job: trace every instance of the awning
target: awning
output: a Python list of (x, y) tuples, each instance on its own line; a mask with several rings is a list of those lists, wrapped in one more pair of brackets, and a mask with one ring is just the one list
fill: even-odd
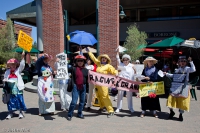
[(19, 22), (27, 24), (34, 26), (36, 26), (36, 1), (33, 1), (29, 3), (14, 9), (10, 11), (6, 12), (7, 17), (8, 17), (17, 22)]

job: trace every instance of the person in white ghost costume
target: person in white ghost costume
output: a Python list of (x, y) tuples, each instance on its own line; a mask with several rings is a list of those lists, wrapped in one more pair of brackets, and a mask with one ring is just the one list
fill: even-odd
[[(121, 70), (121, 73), (120, 71), (119, 76), (130, 80), (134, 80), (134, 75), (136, 72), (134, 67), (133, 64), (130, 63), (131, 59), (131, 57), (130, 56), (126, 54), (122, 56), (122, 62), (120, 61), (119, 54), (117, 54), (116, 57), (118, 62), (118, 66), (124, 67), (125, 69), (126, 70)], [(117, 108), (115, 112), (116, 113), (118, 113), (122, 108), (122, 100), (124, 92), (125, 91), (119, 90), (118, 91), (117, 104)], [(126, 92), (127, 94), (128, 109), (131, 111), (132, 114), (134, 111), (132, 101), (132, 92), (128, 91)]]
[[(69, 107), (72, 99), (72, 95), (70, 91), (69, 93), (67, 90), (68, 84), (69, 75), (67, 75), (65, 79), (60, 79), (58, 80), (59, 86), (60, 97), (61, 109), (64, 111), (69, 110)], [(57, 58), (55, 63), (54, 66), (56, 70), (58, 69), (58, 65), (59, 59)], [(65, 66), (68, 67), (68, 64)]]
[[(87, 96), (87, 101), (86, 108), (87, 106), (87, 111), (90, 111), (92, 104), (92, 100), (94, 92), (95, 85), (91, 83), (89, 83), (89, 88)], [(97, 67), (91, 59), (89, 59), (88, 58), (87, 63), (85, 66), (88, 70), (95, 71), (96, 71), (96, 69)]]

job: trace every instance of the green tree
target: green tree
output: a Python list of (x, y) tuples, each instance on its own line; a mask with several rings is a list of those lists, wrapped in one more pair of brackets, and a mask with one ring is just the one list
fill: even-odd
[(128, 28), (128, 31), (126, 32), (128, 35), (125, 41), (124, 46), (127, 50), (126, 52), (125, 50), (125, 53), (130, 55), (132, 60), (134, 61), (136, 60), (143, 55), (143, 50), (140, 48), (139, 48), (142, 44), (144, 48), (145, 46), (146, 48), (147, 43), (145, 39), (147, 39), (147, 34), (145, 32), (141, 31), (138, 30), (138, 27), (136, 23), (132, 25), (131, 24)]
[(2, 64), (7, 63), (5, 62), (9, 59), (17, 56), (17, 57), (19, 56), (15, 53), (11, 51), (14, 49), (16, 41), (14, 34), (15, 30), (14, 31), (14, 27), (12, 22), (8, 17), (6, 25), (0, 29), (0, 64)]

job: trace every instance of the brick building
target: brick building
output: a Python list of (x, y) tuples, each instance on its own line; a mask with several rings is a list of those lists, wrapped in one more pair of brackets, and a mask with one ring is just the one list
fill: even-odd
[[(16, 38), (19, 32), (19, 30), (21, 30), (25, 32), (29, 35), (30, 35), (31, 37), (32, 29), (31, 27), (20, 24), (14, 24), (15, 32)], [(1, 19), (0, 20), (0, 29), (6, 25), (6, 21)]]
[[(32, 25), (37, 26), (38, 48), (41, 51), (46, 52), (54, 56), (59, 53), (65, 50), (70, 51), (74, 51), (77, 47), (73, 45), (66, 45), (68, 44), (65, 36), (69, 33), (76, 30), (83, 30), (91, 33), (97, 36), (99, 43), (93, 47), (98, 49), (99, 54), (107, 54), (111, 57), (113, 66), (116, 66), (115, 51), (119, 44), (123, 44), (127, 35), (126, 33), (127, 27), (134, 23), (138, 23), (140, 31), (145, 31), (150, 35), (147, 42), (154, 42), (175, 35), (185, 39), (193, 37), (200, 39), (199, 29), (200, 29), (200, 0), (156, 0), (152, 1), (146, 0), (95, 0), (86, 0), (82, 1), (78, 0), (36, 0), (32, 2), (7, 12), (7, 16), (16, 21)], [(119, 14), (121, 10), (125, 10), (126, 18), (122, 19), (119, 18)]]

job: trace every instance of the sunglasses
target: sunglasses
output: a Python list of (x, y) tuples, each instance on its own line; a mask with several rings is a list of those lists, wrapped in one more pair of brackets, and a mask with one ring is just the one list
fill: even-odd
[(130, 61), (128, 60), (122, 60), (125, 61)]
[(77, 62), (83, 62), (83, 60), (77, 60)]

